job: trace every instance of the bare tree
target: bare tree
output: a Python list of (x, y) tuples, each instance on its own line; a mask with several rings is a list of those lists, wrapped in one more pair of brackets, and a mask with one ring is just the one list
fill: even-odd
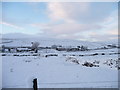
[(36, 54), (38, 51), (39, 42), (32, 42), (32, 46), (31, 49), (35, 51)]
[(88, 50), (88, 47), (84, 46), (81, 46), (81, 51), (85, 51)]

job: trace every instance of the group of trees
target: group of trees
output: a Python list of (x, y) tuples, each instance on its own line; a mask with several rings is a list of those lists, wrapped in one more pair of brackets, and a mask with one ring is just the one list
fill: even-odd
[[(18, 49), (23, 47), (7, 47), (4, 45), (2, 45), (0, 49), (1, 52), (5, 52), (7, 50), (9, 52), (13, 51), (14, 52), (27, 51), (29, 50), (20, 50)], [(29, 48), (32, 49), (29, 51), (34, 51), (36, 54), (38, 51), (39, 42), (32, 42), (31, 44), (33, 45)], [(26, 46), (26, 48), (27, 48), (27, 47)]]
[(83, 46), (71, 47), (73, 46), (65, 47), (55, 47), (54, 49), (58, 50), (59, 51), (87, 51), (88, 49), (88, 47), (86, 46), (81, 45)]
[[(81, 45), (83, 46), (71, 47), (73, 46), (65, 47), (61, 45), (53, 45), (49, 48), (51, 49), (55, 49), (59, 51), (84, 51), (88, 50), (88, 47)], [(39, 42), (31, 42), (32, 45), (31, 46), (29, 51), (35, 51), (33, 52), (38, 53), (39, 46), (38, 48), (39, 44), (40, 46)], [(9, 48), (11, 47), (8, 48), (7, 46), (8, 51), (11, 51), (11, 49), (16, 49), (14, 50), (18, 51), (18, 48), (13, 47), (15, 48)], [(3, 44), (2, 49), (1, 51), (4, 52), (6, 48)], [(27, 50), (26, 49), (26, 51), (27, 51)]]
[(81, 45), (83, 46), (77, 46), (81, 51), (85, 51), (89, 49), (87, 48), (89, 47), (85, 46)]

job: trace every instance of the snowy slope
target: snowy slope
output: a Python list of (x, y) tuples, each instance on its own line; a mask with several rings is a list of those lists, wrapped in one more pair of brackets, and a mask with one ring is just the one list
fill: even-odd
[[(114, 48), (112, 49), (91, 50), (89, 51), (79, 51), (73, 52), (57, 51), (52, 49), (50, 50), (40, 50), (37, 54), (29, 52), (19, 53), (12, 53), (6, 52), (8, 53), (0, 53), (1, 54), (6, 54), (6, 56), (2, 56), (2, 83), (2, 87), (5, 88), (32, 88), (33, 85), (32, 80), (35, 78), (39, 79), (38, 80), (38, 87), (41, 88), (117, 88), (118, 86), (118, 71), (116, 67), (115, 68), (116, 62), (118, 58), (118, 54), (114, 54), (118, 52), (118, 48)], [(11, 46), (31, 46), (31, 41), (36, 41), (40, 43), (40, 46), (47, 47), (45, 46), (57, 45), (68, 46), (72, 46), (74, 47), (84, 45), (84, 46), (88, 46), (88, 48), (96, 48), (101, 47), (107, 44), (106, 42), (106, 44), (102, 42), (87, 42), (83, 41), (67, 40), (40, 38), (29, 38), (25, 39), (21, 38), (19, 39), (3, 39), (3, 42), (8, 42), (8, 43), (3, 43), (0, 45)], [(85, 61), (93, 63), (95, 60), (100, 62), (98, 67), (87, 67), (82, 65)], [(113, 63), (114, 64), (110, 66), (103, 63), (110, 61), (110, 59)], [(78, 60), (79, 64), (74, 63), (72, 59)], [(55, 54), (58, 56), (50, 56), (46, 57), (46, 55), (50, 55), (51, 54)], [(97, 53), (98, 53), (98, 55), (92, 56), (90, 55)], [(106, 55), (102, 55), (103, 52)], [(80, 55), (84, 55), (85, 56), (80, 56)], [(11, 42), (9, 43), (10, 40)], [(14, 56), (17, 55), (19, 56)]]
[[(23, 57), (25, 58), (19, 57), (3, 57), (3, 88), (32, 88), (32, 81), (34, 78), (38, 78), (39, 88), (74, 88), (95, 87), (113, 87), (113, 88), (117, 87), (118, 83), (117, 84), (118, 76), (117, 72), (118, 73), (116, 69), (111, 69), (107, 67), (106, 68), (102, 67), (98, 68), (95, 67), (91, 68), (87, 67), (83, 67), (80, 65), (73, 64), (65, 61), (64, 58), (54, 57), (45, 58), (37, 57)], [(83, 60), (82, 58), (79, 60)], [(27, 62), (28, 61), (30, 62)]]
[[(51, 38), (52, 39), (46, 38), (23, 38), (21, 39), (10, 39), (8, 40), (4, 39), (1, 41), (5, 42), (9, 42), (11, 43), (2, 43), (6, 46), (31, 46), (31, 42), (39, 42), (40, 44), (40, 46), (45, 47), (46, 47), (50, 46), (55, 45), (70, 46), (75, 47), (83, 45), (88, 47), (90, 49), (101, 47), (105, 46), (110, 43), (104, 43), (103, 45), (103, 42), (92, 42), (84, 41), (70, 40), (55, 39)], [(116, 41), (115, 44), (117, 44)], [(12, 42), (10, 42), (11, 40)]]

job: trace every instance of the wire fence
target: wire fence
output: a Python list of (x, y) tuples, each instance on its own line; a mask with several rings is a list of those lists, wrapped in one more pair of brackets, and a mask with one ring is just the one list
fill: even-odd
[(48, 83), (37, 83), (40, 84), (75, 84), (88, 83), (116, 83), (120, 82), (120, 81), (96, 81), (92, 82), (60, 82), (50, 83), (52, 82)]
[[(63, 89), (65, 85), (65, 88), (67, 84), (67, 87), (72, 88), (118, 88), (118, 82), (120, 82), (120, 81), (95, 81), (93, 82), (54, 82), (50, 83), (52, 82), (48, 83), (44, 82), (45, 83), (38, 83), (39, 86), (45, 85), (43, 86), (48, 87), (46, 86), (50, 87), (51, 84), (52, 89), (53, 88), (55, 87), (52, 87), (52, 86), (56, 85), (54, 86), (59, 85), (61, 85)], [(21, 87), (23, 88), (28, 87), (24, 84), (22, 85), (15, 85), (11, 86), (13, 85), (9, 86), (5, 86), (5, 89), (7, 87), (8, 88), (12, 88), (16, 87), (14, 88)], [(60, 86), (59, 88), (61, 88)], [(81, 86), (78, 86), (79, 85)]]

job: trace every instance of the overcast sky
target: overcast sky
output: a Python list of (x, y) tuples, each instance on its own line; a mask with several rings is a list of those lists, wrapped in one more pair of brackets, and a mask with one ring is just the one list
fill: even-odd
[(51, 2), (25, 2), (3, 2), (2, 5), (2, 19), (0, 22), (0, 28), (2, 25), (2, 34), (13, 33), (21, 33), (25, 34), (38, 36), (42, 37), (53, 38), (69, 39), (78, 40), (99, 41), (104, 40), (108, 40), (117, 38), (118, 34), (118, 3), (116, 2), (85, 2), (65, 2), (55, 2), (57, 3)]

